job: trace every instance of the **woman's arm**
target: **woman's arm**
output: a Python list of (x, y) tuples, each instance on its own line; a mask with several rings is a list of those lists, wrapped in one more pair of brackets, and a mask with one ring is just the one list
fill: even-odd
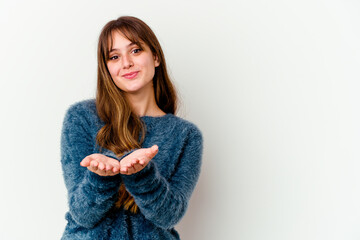
[(127, 189), (134, 198), (136, 203), (139, 207), (142, 214), (149, 220), (159, 227), (167, 229), (171, 228), (178, 223), (185, 213), (191, 195), (197, 182), (200, 173), (202, 150), (202, 136), (200, 131), (195, 127), (189, 133), (178, 164), (172, 177), (168, 180), (161, 176), (154, 161), (150, 161), (144, 169), (132, 175), (122, 175), (123, 181)]
[(90, 134), (90, 129), (89, 112), (84, 109), (81, 105), (75, 105), (68, 110), (65, 116), (62, 130), (61, 141), (61, 160), (64, 178), (68, 193), (69, 212), (76, 223), (83, 227), (91, 228), (97, 224), (106, 214), (116, 200), (117, 192), (121, 182), (120, 175), (110, 176), (101, 176), (90, 171), (85, 167), (80, 166), (80, 163), (85, 157), (94, 153), (94, 147), (95, 143)]

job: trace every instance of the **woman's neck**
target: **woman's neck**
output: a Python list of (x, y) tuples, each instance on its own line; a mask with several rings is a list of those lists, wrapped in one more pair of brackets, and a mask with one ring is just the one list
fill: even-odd
[(140, 93), (142, 94), (125, 94), (126, 97), (131, 107), (133, 112), (137, 115), (141, 117), (142, 116), (162, 116), (166, 114), (166, 113), (161, 110), (157, 105), (155, 99), (154, 92), (149, 90), (148, 94)]

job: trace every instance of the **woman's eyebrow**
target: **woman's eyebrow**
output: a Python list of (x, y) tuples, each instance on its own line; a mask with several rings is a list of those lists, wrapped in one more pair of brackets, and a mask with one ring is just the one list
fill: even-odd
[[(138, 45), (137, 44), (132, 42), (130, 43), (125, 47), (128, 48), (134, 45)], [(121, 50), (117, 48), (113, 48), (108, 52), (110, 53), (114, 51)]]

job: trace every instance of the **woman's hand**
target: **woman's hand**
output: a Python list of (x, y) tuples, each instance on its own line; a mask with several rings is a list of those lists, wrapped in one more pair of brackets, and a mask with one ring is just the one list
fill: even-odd
[(120, 162), (112, 158), (106, 156), (102, 154), (96, 154), (98, 153), (89, 155), (83, 159), (80, 163), (81, 166), (86, 167), (91, 171), (101, 176), (113, 176), (117, 174), (119, 174), (120, 166)]
[(124, 158), (120, 162), (114, 159), (98, 153), (89, 155), (83, 159), (80, 163), (81, 166), (86, 167), (91, 171), (101, 176), (113, 176), (119, 173), (129, 175), (136, 173), (142, 170), (149, 162), (158, 152), (158, 145), (154, 145), (150, 148), (142, 148), (135, 151)]
[(142, 170), (158, 152), (158, 145), (154, 145), (150, 148), (142, 148), (135, 151), (130, 154), (124, 158), (120, 161), (120, 172), (121, 174), (130, 175), (138, 172)]

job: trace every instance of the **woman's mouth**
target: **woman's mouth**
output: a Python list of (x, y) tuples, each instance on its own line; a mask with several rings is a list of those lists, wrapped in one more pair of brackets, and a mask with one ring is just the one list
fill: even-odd
[(135, 78), (138, 74), (139, 71), (134, 71), (136, 72), (131, 72), (123, 75), (121, 76), (127, 79), (131, 79)]

